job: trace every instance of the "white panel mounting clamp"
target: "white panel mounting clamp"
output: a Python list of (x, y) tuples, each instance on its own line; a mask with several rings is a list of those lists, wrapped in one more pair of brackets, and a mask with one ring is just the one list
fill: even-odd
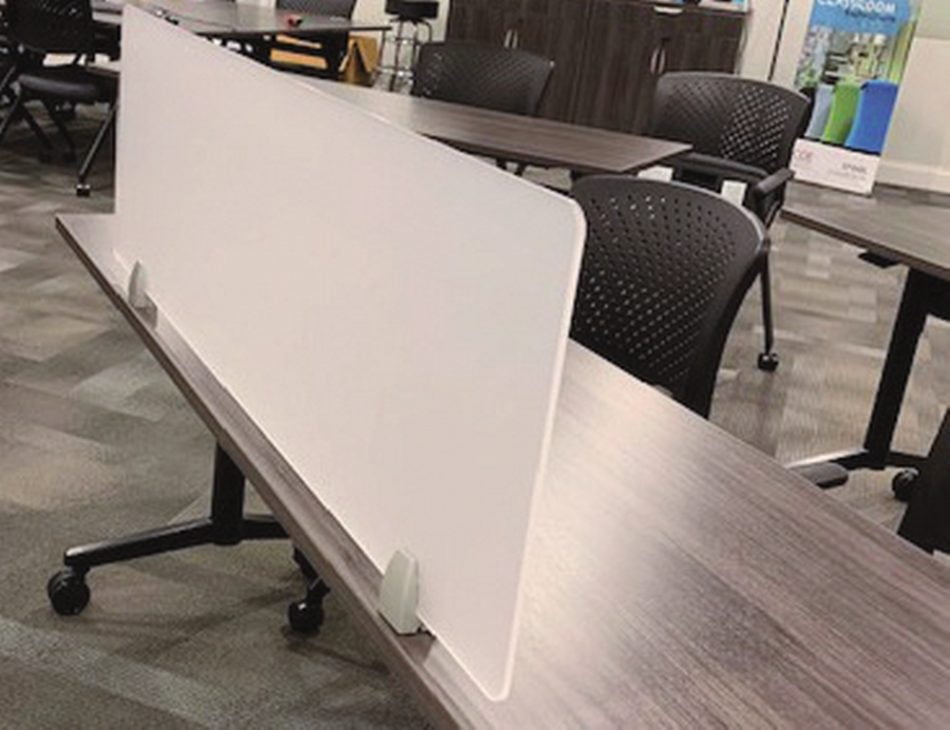
[(379, 612), (397, 634), (405, 635), (417, 633), (422, 626), (417, 614), (419, 591), (418, 563), (415, 558), (406, 551), (397, 550), (390, 559), (381, 583)]
[(128, 286), (128, 300), (132, 307), (138, 309), (144, 309), (148, 307), (150, 303), (147, 293), (147, 280), (145, 270), (140, 261), (136, 261), (132, 269)]

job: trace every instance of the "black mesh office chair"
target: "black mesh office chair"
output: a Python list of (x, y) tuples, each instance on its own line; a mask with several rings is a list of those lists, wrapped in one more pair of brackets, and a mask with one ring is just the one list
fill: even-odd
[(679, 183), (667, 183), (620, 176), (590, 176), (578, 181), (571, 193), (584, 210), (589, 225), (572, 324), (572, 338), (638, 378), (669, 392), (674, 399), (706, 418), (709, 414), (714, 386), (727, 335), (744, 296), (766, 263), (767, 237), (763, 226), (749, 213), (710, 192)]
[[(440, 42), (422, 44), (414, 72), (411, 95), (527, 116), (537, 116), (555, 64), (551, 61), (523, 50), (454, 42)], [(518, 164), (514, 172), (522, 176), (527, 165)], [(507, 162), (498, 159), (498, 166), (507, 170)]]
[(276, 6), (280, 9), (304, 13), (347, 18), (351, 18), (356, 4), (356, 0), (278, 0)]
[(552, 61), (522, 50), (455, 42), (440, 42), (421, 45), (411, 91), (411, 95), (529, 116), (537, 114), (554, 66)]
[[(66, 126), (63, 114), (56, 104), (90, 104), (105, 102), (110, 104), (109, 113), (88, 151), (80, 170), (77, 191), (81, 195), (88, 194), (87, 175), (107, 133), (114, 121), (117, 84), (116, 78), (89, 71), (81, 62), (97, 51), (97, 40), (90, 0), (7, 0), (6, 13), (10, 37), (37, 60), (18, 76), (19, 92), (11, 109), (0, 126), (0, 143), (28, 100), (37, 100), (41, 102), (66, 143), (70, 160), (76, 157), (75, 143)], [(45, 54), (68, 54), (74, 57), (74, 62), (56, 65), (43, 65)], [(40, 130), (38, 136), (46, 151), (52, 151), (52, 143)]]
[[(675, 179), (719, 191), (725, 180), (735, 180), (749, 184), (744, 203), (769, 228), (784, 203), (786, 184), (793, 176), (788, 167), (794, 143), (804, 130), (810, 101), (802, 94), (773, 84), (716, 73), (683, 72), (665, 74), (658, 81), (650, 127), (650, 135), (691, 144), (694, 151), (673, 161)], [(773, 372), (779, 364), (774, 349), (774, 327), (772, 319), (770, 273), (767, 258), (761, 273), (763, 321), (765, 332), (764, 350), (759, 357), (759, 368)]]

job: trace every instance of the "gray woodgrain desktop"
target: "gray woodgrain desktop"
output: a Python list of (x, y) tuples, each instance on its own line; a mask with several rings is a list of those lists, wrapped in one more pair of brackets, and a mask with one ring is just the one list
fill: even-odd
[(655, 165), (691, 150), (689, 145), (636, 135), (499, 112), (468, 106), (414, 97), (351, 85), (299, 76), (301, 82), (310, 85), (419, 134), (438, 140), (466, 152), (540, 166), (561, 167), (584, 173), (629, 173)]
[(837, 503), (756, 450), (741, 443), (575, 344), (569, 347), (546, 484), (528, 556), (526, 602), (511, 696), (499, 704), (487, 702), (430, 637), (396, 638), (373, 610), (379, 575), (259, 431), (162, 318), (151, 320), (126, 304), (107, 267), (111, 250), (107, 216), (75, 215), (58, 218), (63, 236), (225, 447), (231, 453), (366, 632), (439, 725), (527, 728), (623, 726), (817, 726), (946, 728), (950, 720), (950, 570)]

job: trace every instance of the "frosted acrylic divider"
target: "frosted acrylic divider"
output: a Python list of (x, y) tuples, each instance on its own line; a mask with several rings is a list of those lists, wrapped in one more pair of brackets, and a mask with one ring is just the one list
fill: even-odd
[(117, 260), (124, 269), (142, 261), (151, 299), (381, 571), (396, 548), (407, 548), (420, 562), (422, 620), (489, 698), (502, 699), (510, 686), (524, 552), (531, 514), (546, 457), (584, 234), (583, 217), (575, 203), (411, 133), (128, 6), (125, 10), (117, 182)]

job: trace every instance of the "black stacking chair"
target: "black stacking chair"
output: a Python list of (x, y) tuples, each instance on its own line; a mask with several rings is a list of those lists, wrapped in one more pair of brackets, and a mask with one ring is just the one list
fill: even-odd
[[(38, 59), (31, 54), (25, 53), (23, 49), (9, 36), (7, 18), (8, 12), (5, 6), (0, 17), (0, 100), (11, 103), (16, 101), (15, 83), (19, 75), (25, 67), (36, 64)], [(44, 137), (42, 132), (34, 118), (25, 108), (19, 108), (18, 117), (26, 121), (36, 136), (42, 141)]]
[[(552, 61), (523, 50), (454, 42), (440, 42), (421, 45), (410, 94), (416, 96), (528, 116), (537, 115), (554, 67)], [(527, 165), (519, 164), (514, 173), (522, 175)], [(508, 169), (505, 160), (497, 160), (498, 167)]]
[(537, 115), (554, 66), (552, 61), (522, 50), (455, 42), (427, 43), (421, 46), (411, 91), (411, 95), (529, 116)]
[[(278, 35), (270, 42), (270, 55), (275, 51), (288, 52), (299, 58), (280, 61), (270, 58), (268, 65), (281, 70), (322, 77), (335, 78), (339, 69), (331, 68), (331, 60), (328, 56), (325, 42), (301, 39), (286, 35)], [(282, 10), (351, 19), (357, 0), (277, 0), (276, 7)], [(324, 69), (312, 61), (321, 59), (328, 66)], [(334, 37), (333, 41), (340, 40)]]
[(756, 217), (711, 192), (679, 183), (667, 183), (622, 176), (590, 176), (576, 182), (572, 194), (584, 210), (589, 227), (572, 322), (572, 338), (638, 378), (667, 391), (677, 401), (704, 417), (708, 417), (720, 362), (728, 333), (742, 301), (766, 262), (767, 234)]
[[(85, 59), (94, 57), (97, 49), (97, 39), (90, 0), (7, 0), (6, 13), (10, 38), (36, 60), (21, 71), (18, 78), (19, 92), (13, 105), (0, 126), (0, 142), (4, 138), (13, 121), (20, 117), (26, 102), (35, 100), (41, 102), (68, 147), (67, 159), (76, 159), (76, 146), (65, 124), (65, 116), (58, 105), (92, 104), (102, 102), (110, 103), (109, 113), (89, 149), (80, 170), (76, 193), (88, 195), (86, 176), (114, 120), (117, 85), (116, 78), (92, 72), (82, 64)], [(74, 57), (73, 62), (56, 65), (45, 65), (43, 59), (48, 54), (67, 54)], [(37, 135), (46, 152), (52, 152), (52, 144), (43, 132), (36, 128)]]
[[(651, 136), (689, 143), (694, 147), (692, 152), (673, 161), (674, 179), (719, 191), (726, 179), (748, 183), (744, 205), (755, 213), (768, 229), (784, 203), (786, 184), (794, 176), (788, 168), (795, 140), (803, 133), (810, 101), (802, 94), (773, 84), (716, 73), (683, 72), (665, 74), (658, 81), (650, 127)], [(761, 272), (764, 349), (758, 360), (759, 368), (772, 372), (778, 367), (778, 358), (774, 351), (774, 327), (772, 318), (770, 273), (767, 258)]]

